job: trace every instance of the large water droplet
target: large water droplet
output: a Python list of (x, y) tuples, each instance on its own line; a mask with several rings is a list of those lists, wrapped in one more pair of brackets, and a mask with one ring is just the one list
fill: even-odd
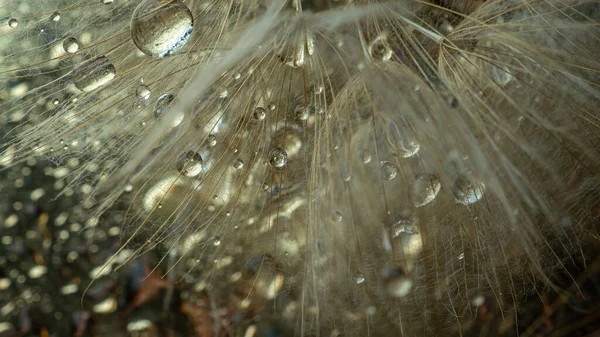
[(143, 0), (136, 8), (132, 16), (131, 25), (131, 32), (132, 38), (137, 47), (145, 54), (157, 58), (165, 57), (173, 54), (180, 50), (187, 42), (193, 30), (193, 17), (191, 12), (187, 6), (181, 1), (177, 0)]
[(197, 152), (191, 151), (187, 151), (180, 156), (177, 162), (177, 170), (183, 175), (189, 177), (194, 177), (198, 175), (202, 172), (202, 167), (203, 161), (201, 156)]
[(441, 185), (438, 177), (432, 174), (428, 174), (418, 173), (414, 178), (409, 188), (409, 198), (415, 207), (421, 207), (429, 203), (434, 200), (440, 190)]
[(115, 78), (116, 74), (116, 69), (110, 60), (105, 56), (101, 56), (83, 63), (74, 68), (71, 74), (74, 85), (79, 89), (85, 92), (90, 92), (106, 84)]

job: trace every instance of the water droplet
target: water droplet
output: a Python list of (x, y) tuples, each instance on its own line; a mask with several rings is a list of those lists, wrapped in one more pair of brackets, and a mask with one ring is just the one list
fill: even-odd
[(143, 0), (136, 8), (132, 16), (131, 25), (131, 32), (132, 38), (137, 47), (145, 54), (157, 58), (167, 57), (179, 51), (187, 42), (193, 30), (193, 17), (191, 12), (187, 6), (180, 0)]
[(236, 159), (233, 164), (233, 166), (235, 169), (239, 169), (243, 168), (244, 164), (243, 160), (241, 159)]
[(188, 151), (181, 154), (177, 162), (177, 170), (183, 175), (189, 177), (194, 177), (198, 175), (202, 172), (203, 165), (203, 161), (201, 156), (196, 152), (192, 151)]
[(337, 211), (332, 214), (332, 218), (331, 218), (333, 222), (341, 222), (343, 218), (343, 216), (341, 212)]
[(253, 118), (257, 120), (264, 120), (266, 116), (266, 112), (264, 108), (260, 107), (256, 107), (253, 112)]
[(149, 88), (145, 85), (141, 85), (136, 88), (136, 96), (140, 99), (144, 100), (148, 100), (151, 95), (151, 92)]
[(287, 155), (286, 151), (280, 148), (276, 148), (272, 150), (271, 150), (269, 154), (269, 162), (273, 167), (277, 168), (281, 168), (285, 166), (287, 162)]
[(303, 105), (301, 104), (299, 104), (295, 107), (294, 112), (294, 117), (298, 120), (302, 121), (306, 121), (308, 119), (309, 115), (308, 109)]
[(100, 2), (106, 5), (110, 5), (113, 4), (114, 0), (100, 0)]
[(159, 97), (155, 106), (154, 113), (155, 117), (159, 117), (167, 110), (171, 103), (173, 103), (175, 99), (175, 96), (169, 93), (165, 93)]
[(397, 167), (394, 164), (387, 161), (383, 161), (381, 165), (381, 171), (384, 179), (388, 181), (395, 179), (398, 171)]
[(54, 12), (50, 17), (51, 20), (55, 22), (56, 22), (60, 21), (61, 17), (59, 13), (58, 12)]
[(353, 275), (353, 279), (356, 284), (363, 284), (366, 279), (364, 274), (359, 271), (358, 271)]
[(106, 84), (115, 78), (116, 74), (116, 70), (114, 66), (106, 56), (100, 56), (98, 57), (83, 63), (74, 68), (71, 74), (74, 84), (77, 88), (85, 92), (90, 92)]
[(485, 190), (485, 186), (483, 182), (478, 181), (472, 174), (465, 174), (458, 177), (455, 182), (453, 188), (453, 194), (454, 194), (456, 203), (465, 205), (469, 205), (474, 203), (482, 199)]
[(274, 103), (269, 103), (267, 107), (268, 109), (272, 111), (275, 110), (276, 106)]
[(8, 20), (8, 26), (11, 28), (16, 28), (18, 25), (18, 20), (13, 18), (12, 18)]
[(213, 240), (213, 244), (214, 246), (218, 246), (222, 243), (221, 242), (220, 236), (219, 238), (218, 236), (214, 238)]
[(361, 153), (361, 159), (364, 164), (368, 164), (372, 160), (372, 156), (369, 151), (365, 150), (364, 149)]
[(63, 48), (67, 53), (74, 54), (79, 50), (79, 43), (77, 39), (73, 37), (67, 37), (63, 42)]
[(386, 37), (383, 35), (379, 35), (381, 36), (376, 37), (369, 47), (369, 52), (374, 59), (378, 61), (386, 61), (390, 60), (393, 54), (392, 50), (389, 46)]
[(409, 193), (408, 191), (409, 198), (415, 207), (421, 207), (429, 203), (434, 200), (440, 190), (441, 186), (439, 178), (435, 175), (431, 174), (418, 173), (414, 178), (409, 188)]
[(409, 235), (418, 234), (419, 230), (418, 225), (418, 217), (416, 213), (409, 209), (405, 209), (398, 213), (397, 217), (393, 223), (391, 227), (391, 233), (393, 238), (399, 237), (399, 236), (404, 234)]
[(214, 147), (217, 143), (217, 141), (216, 136), (211, 134), (207, 138), (207, 142), (209, 146)]

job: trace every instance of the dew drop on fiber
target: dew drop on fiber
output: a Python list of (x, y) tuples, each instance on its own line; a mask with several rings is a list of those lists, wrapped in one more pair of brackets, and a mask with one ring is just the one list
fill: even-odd
[(381, 165), (381, 170), (383, 178), (384, 179), (388, 181), (395, 179), (398, 172), (398, 168), (392, 163), (387, 161), (383, 161)]
[(77, 39), (73, 37), (67, 37), (63, 42), (63, 48), (67, 53), (71, 54), (75, 54), (79, 49), (79, 43)]
[(116, 69), (110, 60), (105, 56), (100, 56), (83, 63), (74, 68), (71, 74), (74, 85), (79, 89), (85, 92), (90, 92), (104, 85), (105, 85), (116, 77)]
[(194, 177), (199, 175), (202, 171), (202, 167), (203, 161), (201, 156), (197, 152), (191, 151), (187, 151), (180, 155), (177, 162), (177, 170), (183, 175), (189, 177)]
[(136, 90), (136, 92), (135, 92), (137, 97), (142, 100), (147, 100), (150, 98), (151, 94), (151, 92), (148, 86), (144, 85), (140, 85)]
[(411, 201), (415, 207), (421, 207), (426, 205), (433, 201), (437, 195), (440, 190), (441, 186), (440, 181), (438, 177), (432, 174), (428, 174), (418, 173), (414, 178), (409, 187), (409, 197)]
[(276, 148), (272, 150), (271, 150), (269, 154), (269, 162), (273, 167), (277, 168), (281, 168), (285, 166), (287, 162), (287, 155), (286, 151), (280, 148)]
[(16, 28), (18, 25), (18, 20), (13, 18), (12, 18), (8, 20), (8, 26), (11, 28)]
[(169, 56), (181, 50), (188, 41), (193, 29), (193, 17), (191, 11), (182, 1), (176, 0), (144, 0), (135, 8), (131, 21), (131, 33), (133, 41), (138, 48), (145, 54), (157, 58), (161, 58)]

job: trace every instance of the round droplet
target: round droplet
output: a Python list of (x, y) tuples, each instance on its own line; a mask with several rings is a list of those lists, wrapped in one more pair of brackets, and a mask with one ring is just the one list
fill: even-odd
[(167, 94), (164, 94), (159, 97), (155, 106), (154, 113), (155, 117), (160, 117), (168, 108), (174, 101), (175, 100), (175, 96), (169, 93), (165, 93)]
[(272, 111), (275, 110), (276, 106), (274, 103), (269, 103), (267, 107), (268, 109)]
[(269, 154), (269, 162), (273, 167), (277, 168), (281, 168), (285, 166), (287, 162), (287, 155), (286, 151), (280, 148), (276, 148), (272, 150), (271, 150)]
[(257, 120), (264, 120), (266, 116), (266, 112), (264, 108), (260, 107), (256, 107), (253, 112), (253, 118)]
[(398, 171), (397, 167), (394, 164), (387, 161), (383, 161), (381, 165), (381, 170), (383, 178), (384, 179), (388, 181), (395, 179)]
[(201, 156), (197, 152), (191, 151), (187, 151), (182, 154), (179, 158), (177, 162), (177, 170), (183, 175), (189, 177), (194, 177), (198, 175), (202, 172), (203, 165), (203, 161)]
[(216, 136), (211, 134), (207, 138), (207, 142), (209, 146), (214, 147), (217, 143), (217, 141)]
[(235, 169), (239, 169), (243, 168), (244, 164), (244, 162), (240, 159), (236, 159), (233, 164), (233, 166)]
[(16, 28), (18, 25), (18, 20), (13, 18), (12, 18), (8, 20), (8, 26), (11, 28)]
[(332, 221), (335, 222), (341, 222), (343, 218), (343, 216), (341, 212), (337, 211), (332, 214)]
[(50, 17), (51, 20), (55, 22), (61, 21), (60, 20), (61, 16), (60, 15), (58, 12), (54, 12)]
[(67, 53), (74, 54), (79, 50), (79, 43), (77, 39), (73, 37), (67, 37), (63, 42), (63, 48)]
[(77, 88), (85, 92), (90, 92), (106, 84), (115, 78), (116, 74), (116, 69), (110, 60), (105, 56), (101, 56), (85, 62), (74, 68), (71, 74), (74, 84)]
[(372, 156), (369, 151), (365, 150), (364, 149), (361, 153), (361, 159), (364, 164), (367, 164), (371, 162), (372, 158)]
[(214, 238), (213, 240), (213, 244), (214, 246), (218, 246), (222, 243), (221, 242), (220, 236), (219, 238), (218, 236)]
[(151, 95), (151, 92), (149, 88), (145, 85), (141, 85), (136, 88), (136, 95), (139, 99), (144, 100), (148, 100)]
[(393, 54), (392, 50), (389, 46), (384, 36), (378, 36), (371, 44), (369, 47), (369, 52), (374, 59), (380, 61), (386, 61), (390, 60)]
[(353, 275), (353, 279), (356, 284), (363, 284), (366, 279), (364, 274), (359, 271), (358, 271)]
[(193, 17), (191, 12), (187, 6), (180, 0), (143, 0), (136, 8), (132, 16), (131, 25), (131, 32), (132, 38), (137, 47), (145, 54), (157, 58), (167, 57), (179, 51), (188, 41), (193, 29)]
[(294, 115), (296, 119), (301, 121), (305, 121), (308, 119), (309, 115), (308, 109), (303, 105), (302, 104), (298, 104), (295, 108), (294, 111)]
[(474, 203), (482, 199), (485, 189), (484, 183), (479, 181), (470, 174), (465, 174), (467, 175), (462, 175), (456, 179), (453, 188), (453, 194), (454, 194), (456, 203), (465, 205), (469, 205)]
[(114, 0), (100, 0), (100, 2), (106, 5), (110, 5), (113, 4)]
[(429, 203), (434, 200), (440, 190), (441, 186), (439, 178), (433, 174), (429, 174), (419, 173), (414, 178), (409, 188), (408, 194), (411, 201), (415, 207), (421, 207)]

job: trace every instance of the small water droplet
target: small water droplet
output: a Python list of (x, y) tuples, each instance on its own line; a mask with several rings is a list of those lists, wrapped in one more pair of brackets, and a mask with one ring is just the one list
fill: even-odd
[(264, 108), (260, 107), (256, 107), (253, 112), (253, 118), (257, 120), (264, 120), (266, 116), (266, 112)]
[(364, 149), (361, 153), (361, 159), (364, 164), (367, 164), (371, 162), (372, 158), (372, 156), (369, 151), (365, 150)]
[(307, 108), (303, 105), (302, 104), (299, 104), (295, 107), (294, 112), (294, 116), (297, 120), (301, 121), (305, 121), (307, 120), (309, 116), (309, 112)]
[(16, 28), (18, 25), (18, 20), (13, 18), (12, 18), (8, 20), (8, 26), (11, 28)]
[(194, 177), (198, 175), (202, 172), (203, 165), (203, 161), (201, 156), (196, 152), (192, 151), (188, 151), (181, 154), (177, 162), (177, 170), (183, 175), (189, 177)]
[(217, 141), (216, 136), (211, 134), (207, 138), (207, 142), (209, 146), (214, 147), (217, 143)]
[(115, 78), (116, 74), (116, 69), (110, 60), (105, 56), (100, 56), (91, 60), (84, 62), (73, 69), (71, 75), (75, 86), (79, 89), (85, 92), (90, 92), (106, 84)]
[(244, 164), (243, 160), (241, 159), (236, 159), (233, 164), (233, 166), (235, 169), (239, 169), (243, 168)]
[(392, 50), (389, 46), (386, 39), (385, 35), (381, 35), (376, 37), (369, 47), (369, 52), (373, 58), (378, 61), (386, 61), (390, 60), (393, 54)]
[(73, 37), (67, 37), (63, 42), (63, 48), (67, 53), (74, 54), (79, 50), (79, 43), (77, 39)]
[(193, 17), (191, 12), (187, 6), (180, 0), (144, 0), (135, 8), (131, 21), (131, 35), (134, 42), (139, 49), (145, 54), (157, 58), (167, 57), (179, 51), (187, 42), (193, 30)]
[(343, 216), (341, 212), (337, 211), (332, 214), (332, 221), (335, 222), (341, 222), (343, 218)]
[(218, 236), (214, 238), (213, 240), (213, 244), (214, 246), (218, 246), (222, 243), (221, 242), (220, 236), (219, 238)]
[(276, 148), (272, 150), (271, 150), (269, 154), (269, 162), (273, 167), (277, 168), (281, 168), (285, 166), (287, 162), (287, 155), (286, 151), (280, 148)]
[(59, 13), (57, 12), (53, 12), (55, 13), (51, 14), (50, 19), (55, 22), (56, 22), (60, 21), (61, 17)]
[(151, 95), (151, 92), (149, 88), (145, 85), (141, 85), (136, 88), (136, 96), (140, 99), (144, 100), (148, 100)]
[(159, 97), (155, 106), (154, 113), (155, 117), (160, 117), (168, 108), (174, 101), (175, 100), (175, 96), (174, 95), (169, 93), (165, 93)]
[(356, 284), (360, 284), (364, 283), (366, 279), (364, 274), (359, 271), (358, 271), (353, 275), (353, 279)]
[(395, 179), (398, 171), (397, 167), (392, 163), (387, 161), (383, 161), (381, 165), (381, 171), (384, 179), (388, 181)]

